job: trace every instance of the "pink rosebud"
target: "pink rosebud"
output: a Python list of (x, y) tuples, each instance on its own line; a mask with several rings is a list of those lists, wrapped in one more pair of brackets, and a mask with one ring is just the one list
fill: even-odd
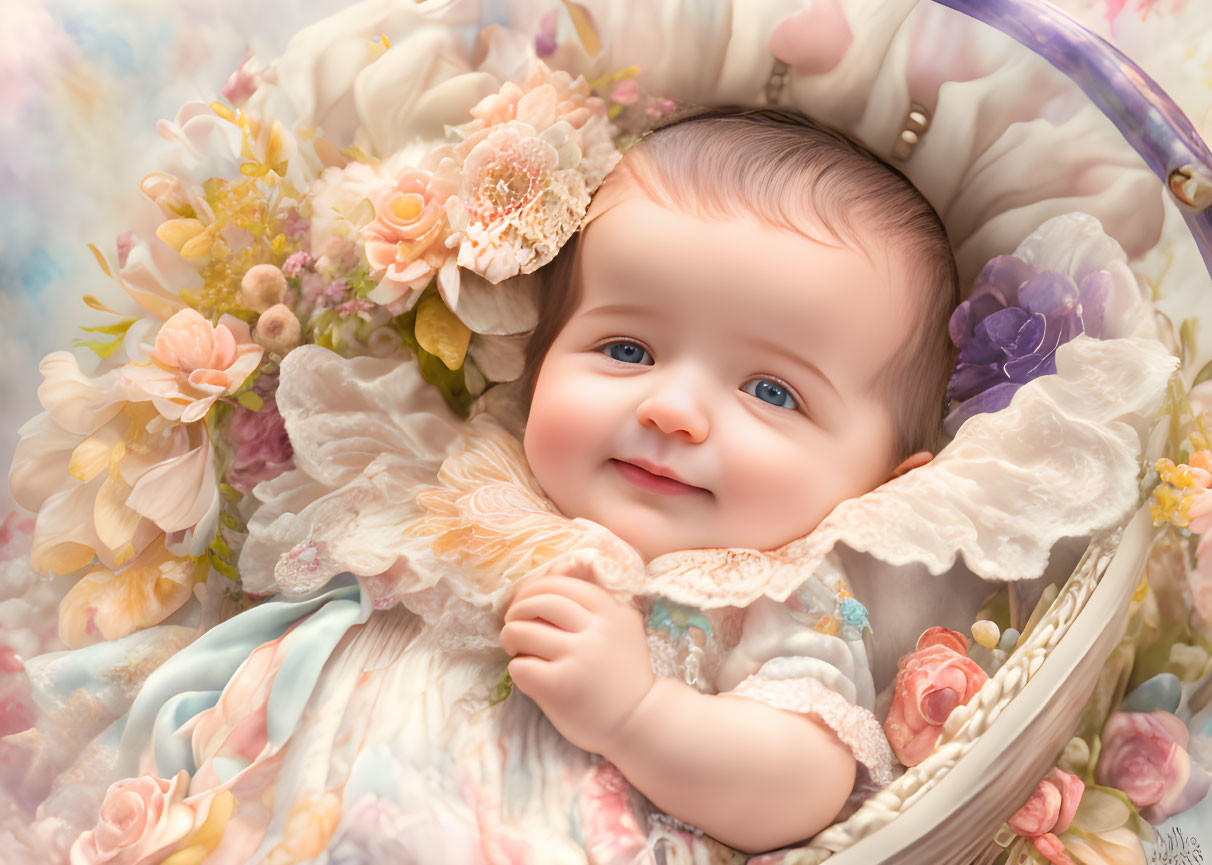
[(639, 94), (639, 85), (635, 78), (628, 78), (618, 83), (613, 89), (610, 96), (611, 100), (616, 103), (622, 105), (632, 105), (637, 101)]
[(116, 242), (118, 258), (118, 264), (120, 269), (125, 268), (131, 251), (134, 247), (135, 241), (134, 232), (128, 231), (118, 235)]
[(1189, 733), (1184, 723), (1169, 712), (1156, 711), (1148, 713), (1119, 712), (1109, 718), (1102, 731), (1100, 752), (1095, 774), (1096, 783), (1122, 790), (1141, 811), (1141, 815), (1151, 823), (1157, 824), (1189, 808), (1205, 796), (1212, 782), (1212, 778), (1198, 766), (1193, 767), (1186, 750)]
[(1061, 840), (1053, 833), (1046, 833), (1031, 840), (1035, 847), (1053, 865), (1077, 865), (1067, 853)]
[(535, 38), (535, 52), (541, 58), (546, 58), (555, 53), (558, 48), (557, 31), (559, 10), (551, 10), (540, 19), (540, 29)]
[(968, 657), (965, 638), (957, 632), (942, 628), (931, 628), (919, 638), (917, 650), (903, 657), (899, 662), (892, 703), (884, 723), (885, 733), (898, 760), (908, 767), (918, 764), (932, 751), (942, 731), (942, 726), (952, 711), (972, 698), (988, 678), (987, 674)]
[(251, 49), (245, 55), (239, 66), (229, 77), (222, 89), (222, 94), (232, 106), (239, 107), (255, 92), (257, 86), (256, 75), (251, 63), (252, 55)]
[(663, 97), (656, 99), (652, 105), (645, 109), (645, 113), (649, 116), (656, 118), (666, 117), (676, 109), (676, 104), (673, 100)]
[(1007, 821), (1007, 825), (1017, 834), (1027, 838), (1033, 838), (1048, 833), (1058, 834), (1068, 829), (1084, 792), (1084, 783), (1077, 776), (1054, 767), (1040, 782), (1026, 803)]

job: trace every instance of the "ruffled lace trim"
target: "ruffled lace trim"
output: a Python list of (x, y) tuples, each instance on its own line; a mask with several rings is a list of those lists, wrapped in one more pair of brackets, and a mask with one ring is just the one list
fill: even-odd
[(970, 570), (986, 579), (1021, 580), (1042, 574), (1052, 545), (1061, 538), (1085, 535), (1121, 522), (1136, 504), (1140, 439), (1158, 408), (1176, 362), (1158, 342), (1140, 339), (1096, 340), (1080, 336), (1057, 351), (1057, 373), (1028, 383), (1004, 411), (971, 418), (932, 463), (839, 506), (811, 533), (769, 553), (740, 549), (687, 550), (662, 556), (645, 565), (634, 550), (598, 524), (557, 514), (533, 482), (519, 443), (487, 414), (461, 424), (439, 405), (412, 363), (345, 359), (317, 347), (299, 347), (284, 362), (278, 398), (295, 449), (297, 469), (255, 489), (263, 503), (252, 520), (240, 567), (249, 589), (302, 595), (344, 570), (362, 577), (378, 608), (440, 583), (460, 605), (497, 610), (516, 579), (570, 557), (589, 559), (601, 583), (621, 594), (657, 595), (702, 609), (748, 605), (763, 595), (784, 602), (839, 542), (895, 565), (921, 562), (933, 573), (945, 572), (961, 554)]
[[(869, 710), (851, 703), (818, 681), (810, 678), (778, 679), (750, 676), (728, 693), (796, 713), (812, 715), (830, 728), (851, 751), (857, 761), (866, 769), (868, 781), (879, 789), (893, 781), (894, 758), (879, 722)], [(860, 788), (866, 784), (856, 784), (856, 793), (871, 792)]]

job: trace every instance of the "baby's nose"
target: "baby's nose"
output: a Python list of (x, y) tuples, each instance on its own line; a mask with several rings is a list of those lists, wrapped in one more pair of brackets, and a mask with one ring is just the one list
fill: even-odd
[(701, 399), (689, 382), (673, 378), (654, 389), (637, 405), (637, 420), (643, 425), (651, 425), (667, 435), (683, 436), (693, 443), (700, 443), (707, 439), (710, 428), (708, 413)]

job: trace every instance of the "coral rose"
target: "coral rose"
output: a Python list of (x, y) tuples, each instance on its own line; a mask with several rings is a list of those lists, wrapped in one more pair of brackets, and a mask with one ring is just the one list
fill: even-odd
[(1055, 865), (1073, 865), (1073, 860), (1069, 857), (1057, 835), (1067, 830), (1072, 823), (1085, 788), (1084, 783), (1073, 774), (1054, 768), (1041, 781), (1026, 803), (1006, 822), (1009, 828), (1017, 834), (1032, 841), (1039, 852)]
[(959, 633), (945, 628), (935, 627), (928, 630), (918, 639), (917, 650), (900, 659), (892, 702), (883, 727), (898, 761), (909, 767), (918, 764), (932, 751), (942, 731), (942, 726), (955, 708), (968, 702), (988, 678), (987, 674), (967, 656), (965, 637)]
[(1199, 802), (1208, 791), (1212, 778), (1198, 766), (1193, 766), (1186, 750), (1189, 733), (1184, 723), (1169, 712), (1156, 711), (1148, 713), (1119, 712), (1109, 718), (1102, 731), (1100, 755), (1095, 770), (1096, 783), (1123, 791), (1150, 823), (1158, 824)]
[(194, 829), (196, 814), (192, 807), (182, 803), (189, 784), (189, 774), (182, 770), (172, 781), (146, 776), (120, 781), (110, 786), (103, 801), (99, 820), (94, 828), (81, 834), (72, 845), (70, 852), (70, 865), (129, 865), (158, 862)]
[(1041, 781), (1026, 803), (1007, 821), (1007, 825), (1017, 834), (1029, 838), (1049, 833), (1057, 834), (1065, 831), (1071, 824), (1084, 790), (1084, 783), (1073, 774), (1054, 768)]

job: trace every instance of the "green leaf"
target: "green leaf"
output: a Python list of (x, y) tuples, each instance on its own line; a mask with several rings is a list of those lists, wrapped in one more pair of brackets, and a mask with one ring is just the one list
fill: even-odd
[(231, 556), (232, 552), (229, 545), (217, 534), (210, 546), (210, 550), (216, 555), (228, 558)]
[(1212, 361), (1210, 361), (1203, 366), (1197, 374), (1192, 384), (1193, 387), (1211, 379), (1212, 379)]
[(242, 406), (250, 411), (257, 412), (264, 406), (264, 399), (254, 392), (250, 391), (240, 392), (236, 397), (237, 402)]
[(1180, 351), (1182, 362), (1186, 363), (1187, 359), (1193, 356), (1195, 350), (1198, 327), (1198, 320), (1194, 318), (1187, 318), (1180, 323), (1179, 332)]
[(212, 567), (226, 578), (234, 582), (239, 582), (240, 577), (237, 569), (233, 566), (218, 556), (212, 550), (208, 554), (208, 558)]
[(507, 667), (502, 676), (494, 685), (490, 693), (490, 705), (495, 705), (502, 702), (510, 696), (513, 688), (513, 683)]

